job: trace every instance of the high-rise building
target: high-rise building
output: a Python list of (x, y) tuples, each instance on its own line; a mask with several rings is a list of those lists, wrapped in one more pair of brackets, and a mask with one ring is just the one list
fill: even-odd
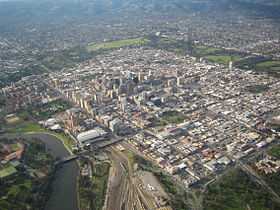
[(173, 81), (169, 79), (167, 82), (167, 86), (170, 87), (172, 87), (173, 83)]
[(122, 112), (125, 112), (127, 105), (127, 100), (125, 96), (120, 96), (119, 99), (120, 105), (120, 109), (121, 107)]
[(138, 81), (140, 82), (144, 80), (144, 76), (141, 71), (140, 73), (139, 71), (138, 76)]
[(152, 77), (152, 71), (150, 69), (148, 75), (149, 78)]
[(180, 77), (177, 77), (177, 87), (180, 87), (182, 84), (182, 79), (184, 78)]
[(232, 70), (233, 66), (233, 62), (231, 60), (229, 63), (229, 70)]

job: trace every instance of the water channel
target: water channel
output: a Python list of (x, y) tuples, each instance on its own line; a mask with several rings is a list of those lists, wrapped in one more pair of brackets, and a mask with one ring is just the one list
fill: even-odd
[[(79, 171), (78, 165), (76, 161), (72, 161), (67, 163), (63, 165), (57, 170), (55, 174), (55, 178), (52, 184), (52, 192), (48, 201), (46, 205), (45, 210), (79, 210), (78, 206), (77, 195), (77, 179)], [(60, 158), (66, 157), (70, 155), (68, 151), (59, 139), (54, 136), (46, 134), (31, 134), (27, 136), (38, 138), (44, 142), (52, 155), (55, 157)]]

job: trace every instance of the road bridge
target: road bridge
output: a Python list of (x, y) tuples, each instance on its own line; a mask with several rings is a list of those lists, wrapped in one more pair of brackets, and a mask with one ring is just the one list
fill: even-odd
[(77, 159), (80, 157), (76, 155), (70, 155), (72, 156), (65, 157), (55, 162), (55, 166), (63, 164)]

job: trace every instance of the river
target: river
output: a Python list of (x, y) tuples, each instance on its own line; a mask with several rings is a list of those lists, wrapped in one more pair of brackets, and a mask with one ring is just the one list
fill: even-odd
[[(65, 164), (57, 170), (55, 174), (55, 178), (52, 184), (52, 188), (53, 192), (51, 193), (50, 198), (46, 205), (45, 210), (79, 210), (78, 206), (77, 191), (77, 178), (79, 173), (79, 169), (78, 165), (76, 161), (72, 161)], [(60, 140), (59, 140), (54, 136), (46, 134), (30, 134), (27, 136), (38, 138), (44, 142), (52, 155), (59, 158), (66, 157), (70, 154), (69, 153)]]

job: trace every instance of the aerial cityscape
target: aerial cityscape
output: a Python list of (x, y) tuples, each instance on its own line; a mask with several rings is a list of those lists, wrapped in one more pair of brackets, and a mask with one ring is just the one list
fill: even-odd
[(280, 2), (276, 0), (205, 0), (201, 1), (195, 0), (67, 0), (2, 0), (0, 4), (0, 204), (0, 210), (280, 210), (280, 21)]

